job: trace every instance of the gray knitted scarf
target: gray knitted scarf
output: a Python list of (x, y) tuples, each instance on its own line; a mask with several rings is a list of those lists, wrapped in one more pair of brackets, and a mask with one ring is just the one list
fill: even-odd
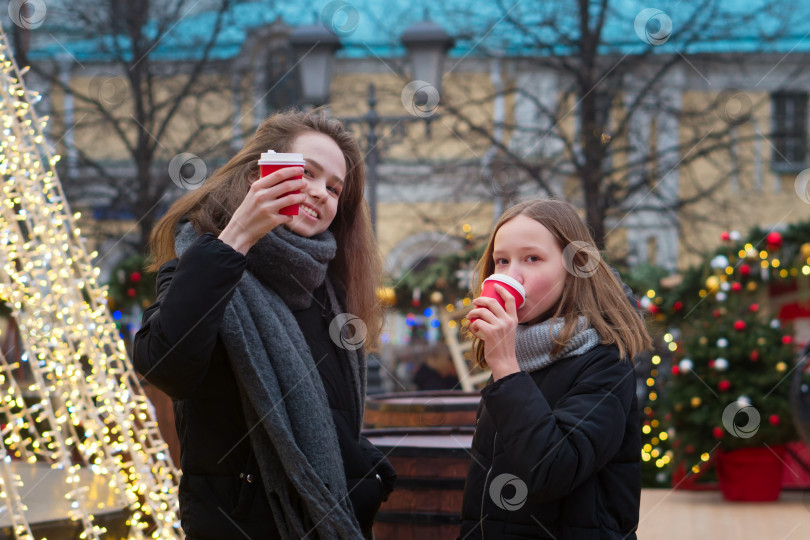
[[(312, 292), (325, 281), (332, 315), (338, 317), (342, 312), (331, 281), (327, 277), (327, 266), (336, 254), (336, 241), (329, 231), (310, 238), (300, 236), (283, 227), (277, 227), (253, 246), (247, 254), (246, 269), (226, 310), (220, 331), (242, 396), (242, 404), (254, 454), (257, 460), (274, 520), (283, 538), (358, 539), (362, 537), (348, 497), (344, 468), (336, 432), (324, 387), (311, 352), (291, 310), (305, 309), (312, 303)], [(350, 381), (358, 427), (362, 424), (366, 374), (365, 356), (359, 347), (337, 347), (346, 380)], [(198, 237), (191, 222), (179, 226), (175, 248), (179, 256)]]
[(522, 372), (533, 372), (549, 365), (560, 359), (576, 356), (585, 353), (598, 345), (601, 341), (595, 329), (589, 326), (585, 317), (579, 316), (576, 332), (560, 352), (552, 356), (551, 352), (554, 345), (554, 337), (558, 336), (565, 322), (564, 318), (549, 319), (540, 323), (532, 325), (517, 325), (515, 342), (517, 361)]

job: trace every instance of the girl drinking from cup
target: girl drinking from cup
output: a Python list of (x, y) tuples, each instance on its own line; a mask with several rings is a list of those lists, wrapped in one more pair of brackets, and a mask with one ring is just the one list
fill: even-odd
[[(177, 201), (158, 224), (152, 236), (153, 271), (158, 269), (156, 303), (145, 311), (134, 345), (134, 366), (146, 379), (172, 397), (181, 448), (180, 510), (182, 526), (188, 539), (345, 539), (372, 538), (372, 521), (381, 503), (393, 487), (395, 473), (383, 454), (360, 435), (366, 387), (365, 337), (372, 344), (381, 326), (381, 308), (374, 294), (380, 279), (380, 263), (364, 198), (364, 166), (358, 144), (340, 122), (318, 111), (281, 113), (264, 121), (242, 149), (199, 188)], [(261, 176), (258, 161), (269, 150), (302, 155), (303, 166), (286, 167)], [(299, 210), (295, 216), (281, 209)]]
[(652, 346), (644, 325), (610, 268), (601, 260), (587, 228), (572, 205), (557, 200), (534, 200), (512, 207), (500, 218), (477, 268), (476, 293), (480, 293), (483, 280), (494, 273), (506, 275), (523, 285), (526, 300), (518, 310), (515, 295), (496, 282), (495, 286), (505, 305), (483, 295), (476, 298), (468, 317), (474, 338), (474, 355), (479, 364), (491, 368), (492, 380), (483, 390), (472, 448), (472, 458), (463, 497), (461, 538), (512, 539), (542, 538), (567, 539), (636, 538), (641, 486), (641, 438), (632, 357)]

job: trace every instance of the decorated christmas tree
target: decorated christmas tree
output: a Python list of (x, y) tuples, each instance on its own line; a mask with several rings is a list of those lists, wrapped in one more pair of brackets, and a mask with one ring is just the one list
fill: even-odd
[(705, 302), (692, 313), (693, 324), (683, 327), (684, 338), (673, 365), (666, 395), (675, 461), (693, 469), (716, 449), (729, 450), (746, 447), (784, 444), (797, 438), (790, 416), (788, 373), (794, 356), (791, 336), (784, 333), (778, 320), (765, 317), (749, 291), (738, 282), (718, 282), (705, 297)]
[(810, 244), (806, 243), (808, 223), (790, 226), (785, 232), (753, 230), (744, 241), (738, 233), (722, 233), (722, 245), (700, 265), (687, 271), (680, 286), (664, 294), (652, 294), (646, 305), (647, 309), (669, 329), (665, 338), (672, 354), (671, 365), (657, 384), (665, 398), (657, 405), (655, 416), (660, 417), (671, 449), (668, 453), (674, 466), (699, 474), (718, 453), (744, 448), (774, 447), (799, 439), (791, 417), (790, 394), (790, 377), (795, 364), (796, 350), (791, 328), (779, 321), (771, 305), (773, 291), (789, 288), (806, 290), (810, 273)]

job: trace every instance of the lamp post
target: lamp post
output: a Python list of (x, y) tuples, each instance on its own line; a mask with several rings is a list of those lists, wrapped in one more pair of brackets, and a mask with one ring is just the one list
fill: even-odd
[(294, 52), (299, 59), (302, 96), (305, 103), (317, 106), (327, 103), (329, 98), (329, 87), (331, 80), (334, 54), (341, 46), (339, 38), (322, 24), (316, 23), (315, 24), (299, 27), (291, 32), (289, 39)]
[[(422, 81), (422, 89), (416, 88), (413, 99), (417, 107), (430, 101), (432, 92), (439, 99), (445, 58), (454, 41), (440, 25), (425, 19), (408, 27), (401, 36), (401, 42), (406, 48), (411, 65), (414, 81)], [(290, 39), (299, 60), (299, 69), (305, 103), (319, 105), (329, 103), (329, 88), (335, 51), (341, 46), (338, 37), (323, 25), (318, 23), (298, 28), (292, 32)], [(377, 215), (377, 189), (379, 154), (379, 130), (383, 125), (420, 120), (425, 121), (428, 129), (433, 113), (390, 116), (380, 116), (376, 110), (377, 102), (375, 87), (372, 82), (368, 88), (367, 111), (363, 116), (342, 118), (347, 124), (359, 124), (366, 127), (365, 143), (367, 174), (367, 197), (372, 225), (376, 235)]]

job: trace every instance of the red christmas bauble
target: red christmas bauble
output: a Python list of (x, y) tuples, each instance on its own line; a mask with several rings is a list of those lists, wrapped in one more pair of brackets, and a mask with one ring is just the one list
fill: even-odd
[(137, 293), (135, 288), (129, 288), (127, 291), (127, 295), (130, 297), (135, 297)]
[(713, 309), (713, 316), (716, 318), (720, 318), (722, 314), (719, 309), (715, 309), (714, 311)]
[(730, 240), (730, 233), (727, 231), (723, 231), (720, 236), (722, 241), (726, 241)]
[(680, 301), (676, 301), (673, 305), (674, 312), (675, 311), (680, 311), (682, 308), (683, 310), (683, 302)]
[(793, 343), (793, 337), (789, 335), (786, 335), (782, 337), (782, 343), (786, 345), (789, 345)]
[(759, 309), (759, 305), (756, 303), (754, 303), (749, 306), (749, 311), (753, 312), (757, 312)]
[(776, 231), (772, 231), (774, 232), (769, 233), (766, 238), (766, 242), (770, 248), (774, 248), (775, 249), (781, 247), (782, 243), (782, 237), (780, 233)]
[(676, 376), (680, 374), (680, 370), (679, 366), (675, 365), (673, 367), (672, 365), (671, 371), (672, 375), (676, 375)]
[(648, 309), (651, 314), (657, 314), (659, 311), (659, 309), (657, 305), (653, 304), (651, 304)]
[(138, 283), (141, 279), (141, 273), (137, 271), (130, 273), (130, 280), (134, 283)]
[(731, 382), (727, 380), (723, 379), (725, 380), (721, 380), (718, 384), (718, 389), (721, 391), (725, 391), (729, 390), (731, 386)]
[(753, 350), (750, 355), (750, 360), (753, 362), (755, 362), (759, 360), (760, 356), (760, 354), (758, 350)]
[(714, 427), (712, 431), (714, 438), (719, 439), (723, 438), (724, 433), (723, 429), (720, 427)]
[(741, 275), (745, 277), (749, 276), (751, 273), (751, 268), (750, 266), (746, 264), (742, 264), (739, 268), (740, 272)]
[(746, 326), (745, 322), (741, 320), (738, 320), (734, 322), (734, 326), (735, 330), (740, 331), (741, 331), (745, 330)]
[(685, 449), (686, 453), (690, 454), (694, 453), (695, 449), (693, 445), (689, 444), (685, 447)]
[(711, 359), (708, 363), (708, 367), (711, 369), (713, 369), (715, 364), (715, 360), (713, 359)]
[(780, 417), (776, 414), (773, 414), (769, 416), (769, 423), (774, 426), (775, 426), (779, 425), (780, 421)]
[(742, 286), (741, 283), (737, 282), (733, 282), (731, 285), (731, 290), (735, 292), (738, 292), (742, 290)]

